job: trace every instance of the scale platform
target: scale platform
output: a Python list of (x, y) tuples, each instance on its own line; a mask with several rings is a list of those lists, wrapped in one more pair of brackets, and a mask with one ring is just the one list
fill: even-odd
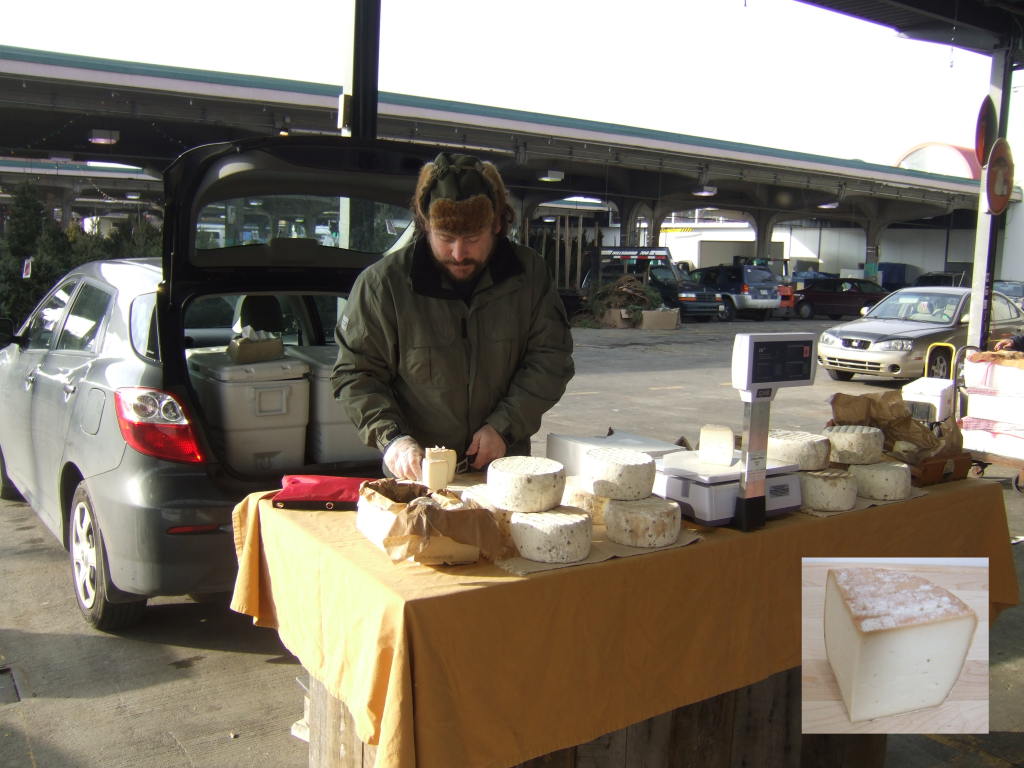
[[(735, 501), (739, 494), (739, 482), (743, 469), (743, 453), (736, 450), (732, 465), (708, 464), (699, 461), (699, 451), (675, 451), (656, 460), (655, 494), (678, 502), (685, 516), (703, 525), (712, 526), (726, 525), (732, 521), (735, 510)], [(765, 515), (771, 517), (801, 509), (801, 498), (798, 465), (779, 462), (768, 458), (765, 470)]]

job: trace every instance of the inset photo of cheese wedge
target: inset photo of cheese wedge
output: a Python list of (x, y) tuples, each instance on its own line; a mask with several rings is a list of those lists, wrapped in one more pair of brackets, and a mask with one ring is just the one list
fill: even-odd
[(988, 733), (988, 564), (985, 558), (919, 559), (803, 559), (802, 732), (806, 733)]

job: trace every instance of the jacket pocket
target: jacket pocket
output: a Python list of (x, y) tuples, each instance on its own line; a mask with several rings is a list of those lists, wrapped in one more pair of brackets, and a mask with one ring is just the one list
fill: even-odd
[(439, 327), (426, 328), (411, 334), (403, 363), (406, 373), (405, 379), (417, 385), (438, 388), (450, 388), (454, 382), (451, 376), (454, 359), (461, 357), (455, 347), (457, 340), (451, 328), (446, 328), (443, 323), (439, 323)]

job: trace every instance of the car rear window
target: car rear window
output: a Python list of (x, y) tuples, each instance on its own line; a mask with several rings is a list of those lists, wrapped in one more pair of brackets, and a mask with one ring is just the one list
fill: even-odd
[(195, 246), (198, 251), (214, 251), (242, 246), (271, 246), (282, 241), (289, 246), (281, 251), (283, 256), (300, 258), (321, 249), (340, 249), (378, 255), (393, 248), (412, 223), (411, 213), (404, 207), (366, 198), (299, 194), (264, 194), (207, 202), (200, 211), (196, 221)]
[(746, 267), (744, 271), (745, 273), (745, 281), (749, 283), (773, 283), (777, 282), (776, 276), (770, 270), (757, 268)]

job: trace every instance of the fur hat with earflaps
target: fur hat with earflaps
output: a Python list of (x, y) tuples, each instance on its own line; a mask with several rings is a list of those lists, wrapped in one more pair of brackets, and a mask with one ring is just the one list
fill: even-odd
[(475, 233), (492, 226), (497, 215), (500, 222), (499, 234), (505, 234), (512, 213), (507, 201), (507, 191), (496, 167), (491, 163), (468, 155), (440, 153), (433, 162), (426, 163), (420, 172), (413, 201), (413, 211), (420, 231), (435, 230), (458, 236)]

